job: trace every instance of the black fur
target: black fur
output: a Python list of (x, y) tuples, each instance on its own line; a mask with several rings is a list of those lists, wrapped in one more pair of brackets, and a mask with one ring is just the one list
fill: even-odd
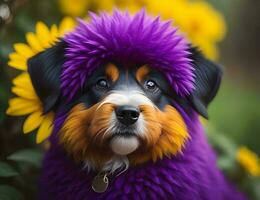
[[(135, 78), (135, 74), (138, 67), (134, 67), (126, 71), (125, 67), (120, 66), (120, 77), (118, 81), (109, 87), (107, 91), (100, 91), (95, 88), (96, 82), (105, 75), (105, 71), (104, 66), (100, 66), (93, 75), (90, 76), (83, 89), (74, 97), (74, 103), (70, 102), (69, 106), (83, 101), (88, 108), (99, 101), (112, 90), (122, 89), (130, 87), (145, 93), (147, 97), (151, 99), (160, 109), (164, 108), (166, 104), (172, 104), (172, 102), (176, 102), (182, 106), (188, 113), (191, 108), (191, 106), (201, 115), (208, 119), (207, 107), (216, 94), (220, 85), (222, 74), (222, 69), (214, 63), (205, 58), (196, 48), (191, 48), (191, 57), (195, 70), (195, 89), (188, 98), (181, 98), (172, 89), (162, 72), (159, 72), (153, 69), (151, 71), (145, 80), (155, 80), (158, 86), (159, 90), (152, 93), (144, 89), (143, 85), (139, 83)], [(61, 104), (66, 107), (66, 101), (61, 98), (61, 86), (60, 79), (62, 67), (65, 60), (65, 53), (66, 43), (62, 40), (54, 46), (32, 57), (28, 62), (28, 70), (34, 87), (36, 92), (43, 104), (44, 109), (44, 113), (54, 110), (57, 106), (57, 104)]]
[(54, 108), (57, 102), (61, 92), (60, 89), (60, 78), (63, 62), (64, 64), (64, 52), (66, 45), (64, 41), (61, 41), (54, 46), (36, 55), (28, 60), (28, 71), (30, 75), (33, 85), (38, 96), (43, 104), (44, 113), (48, 112)]
[(191, 48), (191, 59), (193, 60), (193, 64), (195, 68), (195, 89), (189, 97), (189, 99), (194, 109), (205, 118), (208, 118), (207, 107), (208, 105), (216, 95), (220, 85), (223, 72), (222, 68), (216, 64), (209, 60), (204, 57), (201, 52), (200, 52), (195, 48)]

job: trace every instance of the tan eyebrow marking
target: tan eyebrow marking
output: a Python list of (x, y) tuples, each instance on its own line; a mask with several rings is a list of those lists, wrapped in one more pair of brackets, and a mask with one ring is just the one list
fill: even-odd
[(137, 70), (136, 74), (136, 78), (140, 83), (144, 78), (150, 71), (149, 67), (145, 65), (143, 66), (142, 66)]
[(109, 78), (111, 78), (111, 79), (114, 83), (117, 79), (118, 81), (119, 76), (119, 72), (117, 67), (113, 64), (109, 63), (106, 68), (106, 73)]

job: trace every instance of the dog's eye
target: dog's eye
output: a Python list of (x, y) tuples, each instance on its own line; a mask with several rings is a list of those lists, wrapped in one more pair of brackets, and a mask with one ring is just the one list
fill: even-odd
[(147, 90), (152, 91), (152, 92), (157, 90), (158, 88), (156, 82), (152, 80), (149, 80), (145, 82), (145, 85), (144, 85)]
[(101, 79), (97, 81), (96, 86), (98, 89), (107, 89), (109, 87), (108, 82), (106, 79)]

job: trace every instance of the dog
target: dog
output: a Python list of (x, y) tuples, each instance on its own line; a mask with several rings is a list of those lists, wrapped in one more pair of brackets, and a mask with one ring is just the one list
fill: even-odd
[(161, 21), (159, 17), (155, 18), (147, 15), (144, 10), (132, 16), (126, 12), (114, 11), (112, 15), (102, 12), (100, 16), (90, 13), (92, 19), (88, 22), (80, 20), (76, 29), (63, 37), (52, 47), (32, 57), (28, 62), (28, 70), (34, 88), (43, 105), (44, 114), (50, 111), (55, 112), (54, 130), (50, 138), (51, 145), (44, 158), (40, 183), (39, 199), (80, 199), (174, 199), (181, 200), (200, 199), (211, 200), (246, 199), (225, 178), (217, 166), (215, 153), (207, 142), (199, 116), (208, 118), (207, 109), (208, 104), (213, 100), (220, 86), (222, 71), (221, 67), (204, 57), (202, 53), (188, 42), (170, 22)]

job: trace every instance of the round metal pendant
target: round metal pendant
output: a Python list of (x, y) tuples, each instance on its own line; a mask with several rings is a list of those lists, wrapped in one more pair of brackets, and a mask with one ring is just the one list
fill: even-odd
[(100, 193), (102, 193), (106, 191), (108, 187), (109, 183), (109, 181), (107, 175), (108, 174), (99, 174), (93, 179), (92, 184), (92, 188), (95, 192)]

